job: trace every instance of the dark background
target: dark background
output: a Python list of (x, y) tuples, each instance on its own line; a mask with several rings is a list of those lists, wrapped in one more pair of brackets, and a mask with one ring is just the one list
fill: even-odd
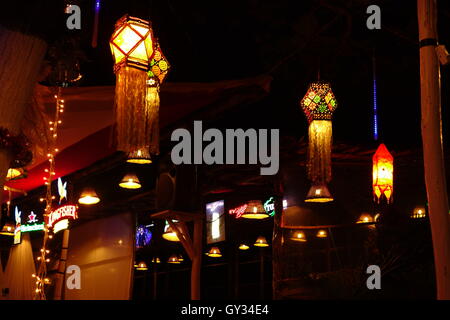
[[(73, 37), (78, 47), (83, 77), (82, 86), (113, 85), (115, 81), (108, 42), (116, 20), (126, 13), (152, 21), (155, 35), (160, 39), (161, 47), (172, 66), (167, 81), (180, 82), (206, 82), (249, 77), (269, 73), (274, 79), (271, 93), (259, 114), (249, 114), (263, 127), (281, 128), (282, 133), (300, 137), (306, 133), (306, 121), (299, 107), (299, 101), (306, 92), (309, 82), (316, 80), (320, 69), (320, 78), (330, 82), (339, 104), (334, 121), (334, 139), (352, 143), (366, 143), (372, 140), (372, 56), (376, 58), (380, 136), (389, 148), (420, 147), (420, 92), (418, 34), (416, 1), (385, 0), (381, 1), (328, 1), (324, 0), (298, 1), (224, 1), (202, 2), (168, 0), (156, 1), (101, 1), (98, 41), (98, 48), (90, 47), (93, 26), (95, 1), (75, 1), (81, 8), (82, 30), (68, 31), (65, 26), (64, 1), (36, 1), (31, 4), (6, 4), (0, 14), (0, 23), (41, 35), (51, 43), (63, 37)], [(446, 1), (438, 1), (439, 42), (445, 45), (449, 38), (450, 4)], [(381, 30), (368, 30), (366, 26), (366, 7), (371, 4), (378, 4), (381, 9)], [(444, 136), (448, 136), (448, 117), (445, 106), (448, 102), (448, 67), (442, 69), (443, 128)]]

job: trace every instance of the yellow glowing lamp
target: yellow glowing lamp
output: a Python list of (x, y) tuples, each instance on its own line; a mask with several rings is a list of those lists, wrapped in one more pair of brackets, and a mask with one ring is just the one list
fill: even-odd
[(180, 263), (179, 259), (177, 255), (173, 255), (169, 257), (168, 262), (168, 263), (175, 264), (180, 264)]
[(321, 203), (330, 202), (334, 200), (326, 184), (313, 184), (310, 189), (305, 200), (305, 202), (316, 202)]
[(136, 270), (143, 271), (149, 270), (148, 269), (147, 264), (145, 262), (141, 262), (136, 266)]
[(159, 263), (161, 262), (159, 257), (155, 257), (152, 259), (152, 263), (160, 264)]
[(302, 231), (295, 231), (290, 239), (294, 241), (301, 242), (306, 242), (307, 240), (305, 233)]
[(385, 197), (388, 203), (390, 203), (393, 191), (393, 168), (394, 170), (393, 161), (393, 157), (388, 150), (384, 144), (380, 144), (378, 148), (373, 157), (373, 190), (374, 196), (379, 203), (381, 197)]
[(185, 261), (184, 260), (183, 254), (182, 256), (181, 253), (178, 257), (178, 260), (181, 262)]
[(119, 184), (120, 187), (127, 189), (137, 189), (141, 188), (141, 184), (138, 178), (135, 174), (126, 174)]
[(15, 180), (21, 179), (26, 177), (26, 173), (24, 169), (22, 168), (9, 168), (7, 172), (6, 179), (6, 181)]
[(177, 234), (168, 223), (167, 225), (166, 223), (165, 230), (162, 236), (165, 240), (177, 242), (180, 241), (180, 240), (177, 235)]
[(268, 247), (269, 245), (265, 237), (263, 236), (259, 236), (256, 241), (254, 245), (254, 246), (261, 247)]
[(374, 218), (369, 214), (368, 213), (364, 213), (358, 218), (357, 223), (369, 223), (374, 222)]
[(411, 218), (415, 219), (419, 219), (427, 217), (426, 216), (426, 209), (423, 207), (422, 206), (414, 208), (413, 212), (411, 216)]
[(14, 234), (15, 226), (11, 223), (6, 223), (3, 227), (1, 231), (0, 230), (0, 235), (13, 236), (14, 236)]
[(215, 258), (222, 257), (222, 255), (219, 248), (217, 247), (212, 247), (208, 253), (208, 256), (211, 257)]
[(100, 202), (100, 199), (96, 193), (94, 189), (90, 188), (85, 188), (82, 192), (79, 199), (78, 200), (79, 203), (85, 205), (91, 205), (96, 204)]
[(258, 200), (253, 200), (248, 202), (245, 212), (242, 215), (243, 218), (252, 219), (264, 219), (269, 217), (269, 216), (266, 212), (263, 206), (262, 201)]
[(243, 243), (239, 245), (239, 249), (242, 250), (248, 250), (250, 247), (247, 245)]
[(147, 148), (143, 148), (129, 153), (126, 161), (130, 163), (139, 164), (148, 164), (152, 163), (151, 157), (149, 152)]
[(154, 55), (154, 40), (150, 21), (144, 20), (126, 15), (117, 21), (113, 34), (110, 40), (110, 46), (114, 61), (114, 69), (115, 71), (124, 66), (128, 66), (143, 70), (148, 71), (150, 67), (150, 62)]
[(326, 238), (328, 235), (327, 231), (322, 229), (318, 231), (316, 235), (317, 238)]

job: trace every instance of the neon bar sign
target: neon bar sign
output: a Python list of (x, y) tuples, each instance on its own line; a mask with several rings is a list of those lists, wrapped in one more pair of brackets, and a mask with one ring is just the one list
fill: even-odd
[(28, 214), (28, 220), (26, 224), (21, 225), (21, 232), (44, 231), (43, 230), (45, 229), (45, 225), (44, 222), (38, 222), (37, 217), (37, 216), (32, 210), (29, 216)]
[(272, 217), (275, 215), (275, 202), (273, 197), (270, 197), (264, 204), (264, 208), (267, 214)]
[(236, 220), (237, 219), (241, 217), (244, 213), (248, 206), (247, 204), (244, 204), (236, 208), (228, 210), (230, 215), (235, 215)]
[(65, 205), (58, 208), (49, 214), (48, 218), (48, 222), (47, 224), (49, 228), (51, 228), (58, 222), (64, 219), (69, 219), (74, 220), (78, 218), (77, 211), (77, 206), (75, 205)]

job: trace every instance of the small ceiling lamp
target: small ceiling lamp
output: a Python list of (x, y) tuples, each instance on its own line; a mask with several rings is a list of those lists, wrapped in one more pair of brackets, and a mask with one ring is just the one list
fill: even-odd
[(393, 185), (393, 171), (394, 167), (393, 163), (394, 159), (393, 157), (384, 144), (380, 144), (378, 148), (373, 157), (373, 193), (376, 201), (380, 202), (380, 198), (385, 198), (388, 204), (392, 201)]
[(173, 231), (171, 226), (166, 222), (166, 225), (165, 230), (162, 236), (165, 240), (172, 241), (176, 241), (176, 242), (180, 241), (180, 240), (177, 235), (175, 231)]
[(246, 209), (242, 215), (243, 218), (252, 219), (264, 219), (269, 217), (269, 216), (266, 212), (263, 206), (262, 201), (258, 200), (252, 200), (247, 203), (247, 205)]
[(6, 181), (22, 179), (22, 178), (26, 178), (27, 175), (25, 170), (22, 168), (9, 168), (7, 172), (6, 179)]
[(306, 242), (307, 241), (305, 233), (302, 231), (295, 231), (290, 239), (294, 241), (302, 242)]
[(316, 235), (316, 237), (321, 238), (326, 238), (328, 235), (327, 231), (323, 229), (322, 229), (318, 231)]
[(423, 207), (422, 206), (414, 208), (413, 212), (411, 216), (411, 218), (415, 219), (419, 219), (427, 217), (426, 216), (426, 209)]
[(145, 262), (141, 262), (137, 265), (136, 270), (142, 271), (144, 271), (148, 270), (147, 264)]
[(141, 188), (141, 184), (138, 178), (135, 174), (126, 174), (119, 184), (120, 187), (127, 189), (137, 189)]
[(160, 264), (159, 263), (161, 262), (159, 257), (155, 257), (152, 259), (152, 263)]
[(357, 223), (369, 223), (374, 222), (374, 218), (369, 214), (368, 213), (364, 213), (358, 218)]
[(326, 185), (327, 184), (315, 184), (313, 185), (312, 185), (309, 191), (305, 200), (305, 202), (317, 202), (321, 203), (330, 202), (334, 200)]
[(173, 255), (169, 257), (168, 262), (168, 263), (175, 264), (180, 264), (180, 263), (179, 259), (177, 255)]
[(250, 247), (244, 243), (243, 243), (239, 245), (239, 249), (242, 250), (248, 250)]
[(96, 204), (100, 202), (100, 199), (93, 188), (85, 188), (82, 192), (78, 201), (81, 204), (87, 205), (91, 205)]
[(222, 255), (219, 248), (217, 247), (212, 247), (208, 253), (208, 256), (211, 257), (215, 258), (222, 257)]
[(152, 161), (148, 149), (142, 149), (138, 149), (134, 151), (128, 153), (128, 157), (126, 161), (130, 163), (139, 164), (148, 164), (152, 163)]
[(326, 185), (331, 179), (332, 118), (334, 112), (338, 105), (329, 83), (321, 81), (316, 81), (311, 83), (305, 95), (300, 102), (300, 104), (309, 124), (308, 135), (309, 140), (307, 165), (308, 171), (308, 178), (312, 183), (312, 187), (308, 193), (305, 201), (310, 202), (325, 202), (334, 201)]
[(261, 247), (267, 247), (270, 245), (267, 242), (266, 238), (263, 236), (259, 236), (256, 241), (254, 245), (254, 246)]
[(0, 230), (0, 235), (13, 236), (14, 236), (14, 233), (15, 227), (11, 222), (7, 222), (3, 227), (1, 231)]

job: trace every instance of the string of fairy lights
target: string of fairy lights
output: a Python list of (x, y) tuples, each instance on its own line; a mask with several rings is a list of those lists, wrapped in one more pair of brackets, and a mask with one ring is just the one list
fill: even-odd
[[(55, 154), (59, 151), (56, 145), (58, 134), (58, 129), (62, 122), (61, 118), (64, 111), (64, 99), (62, 99), (62, 88), (58, 86), (57, 93), (54, 95), (56, 107), (53, 121), (49, 121), (49, 130), (51, 135), (50, 137), (47, 156), (48, 162), (48, 167), (44, 171), (46, 175), (43, 177), (46, 188), (46, 197), (40, 199), (41, 202), (45, 201), (46, 205), (44, 213), (44, 221), (46, 221), (52, 210), (52, 203), (55, 197), (52, 193), (52, 182), (56, 174), (55, 171)], [(47, 247), (48, 241), (54, 237), (46, 224), (44, 231), (44, 235), (42, 247), (40, 250), (40, 254), (37, 258), (39, 265), (37, 273), (31, 276), (36, 279), (35, 293), (34, 300), (46, 300), (45, 289), (46, 285), (50, 284), (50, 280), (47, 276), (47, 265), (50, 261), (49, 255), (50, 251)]]

